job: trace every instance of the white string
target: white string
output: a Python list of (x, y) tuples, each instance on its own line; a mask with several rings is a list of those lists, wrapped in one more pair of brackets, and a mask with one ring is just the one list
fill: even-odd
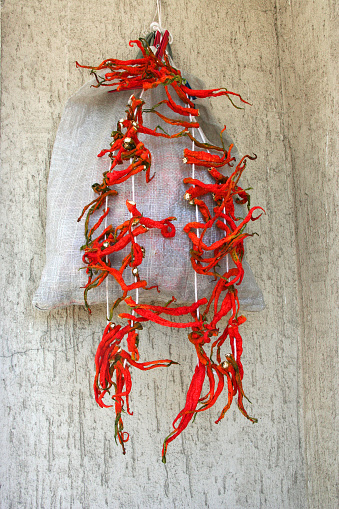
[[(107, 319), (107, 323), (109, 323), (110, 322), (109, 317), (110, 311), (109, 306), (109, 302), (108, 279), (108, 275), (106, 278), (106, 305)], [(105, 204), (105, 208), (107, 212), (108, 204), (108, 196), (106, 196)], [(104, 228), (106, 229), (107, 227), (107, 214), (105, 218)], [(106, 266), (108, 263), (108, 255), (107, 254), (105, 259), (106, 261)], [(109, 169), (111, 165), (112, 164), (109, 164)]]
[[(195, 298), (195, 302), (199, 301), (198, 300), (198, 291), (197, 278), (197, 274), (195, 270), (194, 272), (194, 284)], [(195, 205), (196, 218), (196, 222), (200, 221), (199, 220), (199, 214), (198, 207), (199, 206)], [(195, 177), (195, 164), (192, 164), (192, 179), (196, 178)], [(198, 307), (197, 309), (197, 318), (199, 321), (200, 315), (200, 311)], [(195, 144), (193, 139), (192, 141), (192, 151), (196, 150), (195, 149)], [(194, 138), (195, 134), (195, 130), (196, 129), (192, 128), (192, 137)], [(197, 229), (197, 237), (200, 238), (200, 232), (198, 228)], [(191, 123), (193, 120), (193, 118), (191, 114), (189, 116)], [(197, 357), (197, 365), (199, 365), (200, 359), (199, 361), (199, 357)]]
[[(166, 31), (165, 30), (162, 26), (161, 19), (161, 0), (157, 0), (157, 2), (155, 14), (153, 20), (157, 17), (158, 21), (153, 21), (150, 25), (150, 29), (155, 32), (158, 31), (162, 34)], [(173, 37), (171, 33), (169, 31), (169, 44), (173, 44)]]
[[(109, 314), (110, 310), (109, 305), (109, 299), (108, 282), (108, 278), (106, 278), (106, 298), (107, 320), (107, 324), (110, 320), (109, 319)], [(132, 175), (132, 199), (134, 203), (135, 201), (135, 188), (134, 175)], [(138, 305), (139, 299), (139, 290), (137, 287), (136, 292), (136, 302)], [(106, 196), (105, 205), (107, 211), (108, 203), (108, 196)], [(107, 215), (105, 218), (105, 230), (107, 227)], [(144, 90), (143, 89), (140, 95), (140, 99), (141, 99), (144, 92)], [(137, 278), (138, 277), (134, 276), (134, 282), (137, 282)], [(106, 256), (106, 265), (108, 261), (108, 256)], [(135, 313), (134, 309), (133, 308), (132, 312), (133, 316)], [(130, 164), (132, 164), (133, 160), (131, 158), (130, 160)], [(110, 169), (110, 164), (109, 167)], [(132, 213), (131, 216), (132, 218)]]
[[(135, 204), (135, 179), (133, 174), (132, 177), (132, 200)], [(139, 290), (140, 289), (136, 288), (136, 304), (138, 304), (139, 300)], [(137, 281), (137, 277), (135, 274), (134, 279), (135, 284)], [(135, 313), (134, 308), (132, 311), (133, 316)], [(130, 163), (132, 164), (133, 159), (130, 159)], [(132, 214), (131, 212), (131, 216), (132, 218)]]
[[(199, 301), (198, 300), (197, 276), (197, 275), (196, 271), (194, 271), (194, 284), (195, 298), (195, 302)], [(196, 218), (196, 222), (200, 221), (199, 220), (199, 214), (198, 207), (199, 206), (195, 205)], [(195, 164), (192, 164), (192, 179), (196, 178), (195, 177)], [(192, 151), (196, 150), (195, 149), (195, 144), (193, 139), (192, 141)], [(197, 312), (197, 317), (199, 321), (200, 316), (200, 312), (198, 307)], [(195, 133), (195, 129), (193, 127), (192, 132), (192, 137), (194, 138)], [(200, 232), (198, 228), (197, 231), (197, 237), (200, 238)], [(190, 120), (192, 123), (192, 116), (190, 113)]]
[(160, 26), (162, 25), (161, 22), (161, 0), (157, 0), (156, 3), (156, 14), (158, 18), (158, 22)]
[[(135, 198), (135, 177), (133, 173), (132, 178), (132, 200), (135, 204), (136, 203)], [(140, 289), (136, 288), (136, 304), (138, 304), (139, 300), (139, 290)], [(142, 90), (140, 95), (140, 99), (142, 99), (142, 98), (144, 91), (145, 90)], [(134, 282), (137, 282), (137, 276), (134, 276)], [(130, 160), (130, 164), (132, 164), (133, 160), (131, 158)], [(135, 313), (134, 308), (132, 311), (133, 316)], [(132, 218), (132, 214), (131, 212), (131, 216)]]
[[(198, 130), (200, 135), (203, 142), (204, 143), (208, 142), (207, 141), (205, 136), (201, 128), (199, 126)], [(226, 257), (226, 272), (230, 271), (229, 270), (229, 254), (227, 254)], [(234, 355), (235, 361), (237, 357), (236, 350), (236, 341), (234, 338), (234, 345), (233, 343), (234, 349)], [(224, 224), (226, 224), (226, 220), (224, 217)], [(223, 210), (224, 214), (225, 212), (225, 207)], [(224, 233), (225, 237), (226, 235), (226, 230)], [(194, 119), (195, 121), (195, 117), (193, 117)]]

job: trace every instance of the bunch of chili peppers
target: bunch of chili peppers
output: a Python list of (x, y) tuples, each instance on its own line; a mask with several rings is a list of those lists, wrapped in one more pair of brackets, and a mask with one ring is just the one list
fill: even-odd
[[(178, 132), (171, 135), (162, 130), (148, 128), (143, 121), (144, 101), (132, 95), (127, 106), (125, 117), (119, 120), (113, 133), (110, 148), (101, 151), (98, 156), (108, 155), (111, 159), (110, 169), (104, 173), (102, 182), (92, 185), (96, 198), (84, 208), (79, 220), (85, 215), (85, 243), (82, 247), (88, 280), (84, 290), (85, 303), (90, 312), (87, 297), (88, 291), (102, 284), (108, 276), (112, 276), (120, 286), (121, 292), (111, 307), (110, 315), (95, 357), (96, 373), (94, 383), (95, 399), (101, 407), (115, 406), (115, 439), (120, 442), (124, 454), (129, 435), (124, 429), (122, 416), (124, 412), (131, 414), (129, 399), (132, 386), (131, 368), (146, 370), (177, 364), (169, 359), (139, 362), (139, 332), (148, 320), (165, 327), (189, 329), (188, 339), (194, 346), (198, 360), (186, 398), (186, 403), (173, 422), (173, 429), (164, 441), (162, 455), (165, 463), (168, 444), (180, 435), (197, 413), (208, 409), (216, 403), (226, 384), (228, 397), (216, 423), (222, 419), (236, 395), (239, 409), (252, 423), (257, 420), (247, 414), (243, 402), (245, 396), (242, 385), (243, 369), (241, 358), (243, 349), (239, 326), (247, 319), (240, 314), (237, 286), (242, 283), (243, 273), (244, 239), (252, 235), (244, 231), (248, 222), (259, 218), (253, 214), (262, 207), (249, 208), (249, 195), (238, 183), (248, 160), (257, 158), (247, 155), (234, 167), (235, 159), (232, 155), (232, 144), (229, 149), (196, 140), (191, 130), (199, 128), (198, 111), (192, 98), (204, 98), (225, 95), (231, 100), (235, 97), (244, 102), (241, 96), (225, 89), (191, 90), (179, 71), (171, 65), (166, 53), (157, 56), (144, 40), (130, 41), (130, 46), (137, 45), (142, 53), (142, 58), (125, 61), (108, 58), (97, 67), (79, 66), (89, 68), (96, 78), (96, 87), (110, 87), (110, 92), (141, 89), (145, 91), (158, 86), (164, 87), (167, 98), (149, 109), (164, 122), (178, 127)], [(206, 168), (215, 183), (207, 184), (197, 179), (186, 178), (182, 181), (189, 186), (183, 198), (199, 209), (201, 221), (189, 222), (184, 228), (191, 242), (190, 256), (192, 267), (197, 274), (213, 276), (215, 284), (210, 296), (186, 306), (174, 306), (175, 298), (162, 306), (137, 303), (129, 294), (134, 290), (155, 288), (140, 277), (138, 269), (145, 255), (142, 239), (150, 229), (158, 229), (163, 237), (169, 239), (175, 236), (174, 216), (157, 221), (145, 216), (133, 201), (127, 200), (126, 206), (131, 218), (119, 225), (109, 225), (98, 234), (108, 213), (107, 198), (119, 194), (114, 187), (144, 170), (146, 185), (154, 177), (150, 175), (152, 154), (139, 138), (140, 134), (166, 138), (188, 137), (199, 150), (184, 149), (183, 163)], [(118, 315), (127, 322), (125, 326), (114, 324), (113, 317), (114, 311), (123, 300), (132, 310)], [(241, 220), (235, 216), (234, 202), (248, 205), (248, 214)], [(206, 233), (213, 227), (221, 232), (220, 239), (210, 244), (205, 242)], [(222, 273), (217, 270), (222, 259), (227, 256), (232, 259), (235, 266)], [(120, 267), (112, 266), (113, 255), (126, 248), (128, 254), (124, 257)], [(157, 111), (162, 103), (180, 119), (174, 119)], [(221, 349), (227, 340), (232, 351), (222, 360)], [(233, 168), (230, 176), (226, 176), (218, 170), (223, 167)], [(218, 325), (223, 317), (228, 317), (226, 327), (220, 331)], [(209, 207), (203, 199), (212, 195), (214, 207)], [(113, 406), (104, 402), (106, 394), (113, 400)], [(93, 218), (100, 210), (101, 215), (90, 228)], [(170, 317), (186, 317), (185, 321), (173, 321)], [(124, 162), (128, 163), (127, 168), (119, 169)], [(203, 394), (204, 382), (209, 390)], [(129, 284), (131, 270), (134, 280)]]

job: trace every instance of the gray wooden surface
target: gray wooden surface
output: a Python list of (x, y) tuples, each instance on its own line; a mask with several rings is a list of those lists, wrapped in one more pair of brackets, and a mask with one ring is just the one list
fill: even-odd
[(215, 115), (226, 125), (242, 152), (257, 152), (258, 160), (249, 166), (246, 180), (253, 188), (252, 201), (268, 211), (256, 228), (260, 236), (248, 243), (248, 259), (263, 290), (268, 308), (260, 314), (248, 313), (248, 322), (243, 326), (245, 386), (259, 424), (251, 425), (234, 407), (219, 425), (214, 424), (218, 408), (201, 415), (169, 448), (167, 466), (161, 463), (161, 444), (183, 402), (195, 360), (184, 334), (164, 331), (153, 325), (143, 331), (141, 346), (145, 359), (171, 355), (181, 364), (156, 373), (133, 373), (132, 416), (124, 420), (131, 437), (125, 458), (114, 442), (113, 413), (97, 407), (92, 394), (93, 358), (104, 327), (104, 309), (96, 308), (90, 318), (81, 306), (42, 313), (30, 305), (44, 264), (46, 195), (49, 162), (57, 127), (67, 98), (89, 77), (75, 68), (74, 62), (95, 63), (107, 57), (131, 58), (128, 40), (146, 34), (155, 10), (154, 1), (6, 0), (2, 2), (2, 121), (1, 220), (2, 225), (1, 410), (1, 508), (242, 508), (336, 508), (337, 445), (336, 418), (337, 288), (336, 284), (337, 226), (335, 165), (337, 118), (335, 106), (336, 6), (334, 1), (270, 0), (225, 1), (163, 0), (163, 22), (174, 35), (173, 49), (178, 66), (201, 77), (208, 86), (224, 85), (250, 99), (254, 106), (236, 112), (223, 97), (213, 101)]

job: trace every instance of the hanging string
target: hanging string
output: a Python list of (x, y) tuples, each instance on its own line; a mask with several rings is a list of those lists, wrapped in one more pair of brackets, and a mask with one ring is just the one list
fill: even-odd
[[(198, 293), (197, 274), (195, 270), (194, 273), (194, 284), (195, 298), (195, 302), (199, 301), (198, 300)], [(197, 223), (199, 220), (199, 214), (198, 207), (199, 206), (195, 205), (196, 221)], [(192, 164), (192, 179), (196, 178), (195, 177), (195, 164)], [(199, 320), (200, 316), (200, 311), (198, 307), (196, 311), (197, 315), (197, 319)], [(192, 141), (192, 151), (196, 150), (195, 149), (195, 144), (193, 139)], [(196, 232), (198, 238), (200, 238), (200, 230), (198, 229), (197, 228)], [(195, 130), (196, 129), (192, 128), (192, 137), (194, 138), (195, 134)], [(191, 114), (189, 115), (190, 121), (191, 122), (193, 122), (193, 118)], [(199, 365), (200, 361), (198, 355), (197, 358), (197, 366)]]
[[(157, 16), (159, 26), (161, 27), (161, 0), (156, 0), (156, 10), (153, 19), (153, 24), (155, 19)], [(151, 26), (152, 28), (152, 23)]]
[[(135, 176), (133, 173), (132, 178), (132, 200), (135, 204), (136, 203), (135, 196)], [(138, 304), (139, 300), (139, 290), (140, 289), (136, 288), (136, 304)], [(142, 90), (140, 94), (140, 98), (141, 100), (144, 93), (144, 90)], [(134, 282), (137, 282), (137, 277), (135, 274), (134, 278)], [(135, 312), (133, 308), (132, 313), (134, 316), (135, 314)], [(130, 164), (132, 164), (133, 160), (131, 158), (130, 160)], [(132, 218), (132, 213), (131, 216)]]
[[(195, 302), (199, 301), (198, 300), (197, 276), (197, 275), (196, 271), (194, 271), (194, 282), (195, 298)], [(196, 222), (200, 221), (199, 220), (199, 214), (198, 207), (199, 206), (195, 205), (196, 218)], [(195, 177), (195, 164), (192, 164), (192, 179), (196, 178)], [(192, 151), (196, 150), (195, 149), (195, 144), (193, 139), (192, 141)], [(197, 317), (199, 321), (200, 316), (200, 312), (198, 307), (197, 312)], [(192, 132), (192, 136), (194, 139), (195, 134), (195, 130), (193, 127)], [(198, 228), (197, 231), (197, 237), (200, 238), (200, 232)], [(191, 114), (190, 117), (190, 122), (193, 122), (193, 118)]]
[[(153, 21), (150, 26), (152, 31), (158, 31), (162, 34), (166, 31), (162, 28), (161, 17), (161, 0), (156, 0), (156, 10), (154, 15), (153, 20), (157, 17), (157, 21)], [(107, 319), (107, 323), (109, 323), (110, 308), (109, 305), (109, 297), (108, 278), (106, 278), (106, 305)], [(135, 177), (136, 176), (132, 175), (132, 199), (135, 204)], [(140, 289), (136, 288), (136, 302), (138, 305), (139, 299), (139, 290)], [(169, 31), (169, 43), (173, 43), (173, 36)], [(105, 203), (105, 207), (107, 211), (108, 205), (108, 196), (106, 196)], [(108, 219), (106, 215), (104, 224), (105, 230), (107, 227), (107, 223)], [(140, 99), (141, 99), (145, 90), (141, 90)], [(137, 282), (137, 277), (135, 274), (134, 278), (134, 282)], [(106, 265), (108, 262), (108, 254), (106, 257)], [(135, 316), (135, 312), (133, 308), (132, 313)], [(197, 288), (196, 290), (196, 301), (197, 299)], [(132, 158), (130, 162), (132, 165)], [(198, 318), (199, 316), (199, 310), (198, 312)], [(195, 278), (196, 280), (196, 273)]]
[[(106, 277), (106, 303), (107, 323), (109, 323), (110, 322), (109, 317), (110, 313), (109, 302), (108, 280), (108, 277)], [(108, 196), (106, 196), (105, 203), (105, 209), (107, 212), (108, 204)], [(106, 214), (104, 225), (105, 231), (107, 227), (107, 216)], [(108, 265), (108, 255), (106, 255), (105, 262), (106, 260), (106, 265)], [(109, 165), (109, 170), (110, 168), (110, 163)]]
[[(135, 177), (136, 176), (132, 175), (132, 200), (135, 204), (136, 203), (135, 198)], [(137, 305), (139, 301), (139, 290), (140, 289), (136, 288), (136, 299), (135, 301)], [(134, 281), (136, 284), (137, 280), (137, 276), (135, 275), (134, 275)], [(132, 312), (132, 314), (135, 315), (135, 311), (133, 307)], [(131, 159), (130, 160), (131, 165), (133, 161), (132, 159)], [(141, 93), (140, 97), (140, 99), (142, 95)], [(131, 216), (132, 218), (132, 214), (131, 212)], [(135, 268), (136, 270), (138, 269), (136, 268)]]
[[(198, 130), (201, 137), (203, 143), (207, 143), (207, 140), (201, 128), (199, 126)], [(229, 254), (226, 254), (226, 272), (230, 271), (229, 270)], [(234, 337), (234, 357), (235, 361), (237, 359), (236, 346), (236, 341)], [(224, 217), (224, 223), (226, 226), (226, 220)], [(223, 210), (224, 214), (226, 213), (225, 208)], [(192, 117), (194, 121), (196, 121), (195, 117)], [(224, 234), (226, 237), (226, 230)], [(197, 205), (196, 208), (197, 209), (198, 209)], [(209, 149), (208, 152), (210, 153)]]
[[(156, 10), (154, 15), (153, 20), (158, 19), (158, 21), (153, 21), (150, 25), (151, 32), (152, 31), (156, 32), (159, 31), (162, 35), (165, 31), (166, 30), (162, 27), (161, 18), (161, 0), (157, 0), (156, 3)], [(172, 44), (173, 40), (173, 36), (169, 31), (169, 43)]]

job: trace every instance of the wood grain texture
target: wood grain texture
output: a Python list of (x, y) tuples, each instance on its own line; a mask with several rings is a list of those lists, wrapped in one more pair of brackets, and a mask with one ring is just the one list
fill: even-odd
[[(214, 425), (220, 407), (202, 415), (169, 448), (167, 466), (161, 463), (161, 444), (182, 404), (196, 360), (184, 334), (163, 330), (153, 324), (143, 331), (140, 348), (143, 359), (171, 356), (181, 364), (156, 373), (133, 373), (132, 415), (124, 423), (131, 436), (125, 457), (114, 443), (113, 412), (96, 407), (92, 392), (93, 360), (104, 324), (104, 308), (96, 308), (90, 318), (81, 306), (44, 313), (32, 308), (31, 301), (44, 264), (46, 193), (49, 163), (57, 127), (67, 98), (89, 78), (85, 72), (75, 69), (74, 62), (95, 63), (109, 56), (128, 58), (134, 55), (127, 42), (146, 33), (155, 11), (154, 1), (4, 0), (2, 10), (2, 176), (1, 193), (2, 247), (1, 392), (1, 508), (216, 508), (280, 508), (335, 507), (331, 445), (334, 382), (330, 380), (334, 365), (335, 331), (332, 327), (336, 294), (334, 288), (335, 239), (331, 222), (335, 215), (333, 194), (334, 170), (333, 58), (335, 42), (330, 32), (334, 7), (320, 0), (309, 3), (305, 10), (300, 2), (276, 3), (270, 0), (233, 1), (205, 1), (163, 1), (163, 22), (174, 35), (173, 50), (177, 66), (201, 77), (207, 86), (224, 85), (250, 99), (253, 107), (235, 111), (223, 97), (213, 102), (214, 113), (227, 127), (242, 152), (257, 152), (258, 160), (249, 166), (246, 182), (253, 186), (252, 201), (265, 207), (268, 215), (255, 225), (260, 236), (248, 245), (248, 260), (264, 292), (267, 308), (261, 314), (249, 314), (243, 329), (244, 345), (245, 389), (252, 402), (252, 412), (260, 421), (252, 426), (234, 407), (220, 424)], [(321, 112), (314, 86), (326, 80), (326, 111)], [(309, 28), (308, 21), (315, 18), (320, 8), (324, 25), (318, 20)], [(332, 52), (317, 65), (330, 46)], [(302, 122), (306, 113), (312, 122)]]

